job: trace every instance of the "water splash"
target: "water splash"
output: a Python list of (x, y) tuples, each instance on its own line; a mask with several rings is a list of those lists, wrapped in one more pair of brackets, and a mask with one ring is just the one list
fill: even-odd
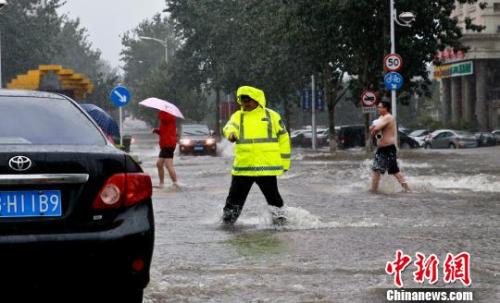
[(430, 175), (424, 175), (409, 179), (417, 188), (421, 188), (423, 192), (442, 191), (446, 192), (453, 191), (491, 192), (495, 193), (500, 192), (500, 178), (497, 176), (485, 174), (471, 175), (444, 174), (440, 176)]
[[(267, 208), (265, 209), (261, 209), (259, 214), (253, 215), (243, 214), (238, 220), (235, 225), (236, 228), (245, 229), (252, 229), (263, 230), (268, 229), (291, 230), (302, 230), (325, 229), (349, 227), (375, 227), (384, 225), (383, 223), (364, 218), (350, 218), (343, 220), (337, 220), (326, 222), (323, 221), (320, 216), (313, 214), (304, 208), (298, 207), (284, 206), (282, 209), (283, 213), (287, 220), (283, 226), (277, 226), (273, 224), (271, 215)], [(220, 218), (216, 221), (220, 224)]]

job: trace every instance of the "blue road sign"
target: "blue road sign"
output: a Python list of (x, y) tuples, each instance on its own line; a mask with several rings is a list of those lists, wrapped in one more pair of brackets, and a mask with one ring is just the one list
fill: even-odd
[(127, 105), (130, 101), (131, 99), (131, 95), (129, 91), (126, 87), (122, 86), (116, 86), (111, 92), (110, 97), (112, 101), (115, 106), (120, 107)]
[(311, 107), (311, 90), (304, 89), (302, 93), (302, 109), (307, 110), (309, 110)]
[(396, 72), (390, 72), (385, 75), (384, 80), (385, 85), (388, 90), (400, 90), (404, 83), (404, 79), (402, 75)]
[[(307, 110), (311, 109), (312, 99), (312, 93), (311, 89), (306, 89), (302, 91), (302, 109)], [(324, 98), (323, 90), (316, 90), (316, 98), (315, 100), (316, 110), (323, 111), (325, 110), (326, 106)]]

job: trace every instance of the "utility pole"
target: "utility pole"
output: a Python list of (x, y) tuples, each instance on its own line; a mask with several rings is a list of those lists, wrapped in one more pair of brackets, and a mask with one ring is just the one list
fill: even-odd
[(315, 78), (313, 74), (311, 77), (311, 86), (312, 84), (311, 90), (312, 94), (311, 99), (311, 106), (312, 120), (311, 124), (312, 128), (312, 147), (313, 151), (317, 151), (316, 142), (316, 99), (315, 82)]
[[(391, 53), (394, 54), (396, 53), (395, 36), (395, 20), (394, 22), (396, 11), (395, 13), (394, 4), (394, 0), (390, 0), (390, 29), (391, 49)], [(397, 99), (396, 90), (392, 89), (394, 90), (391, 90), (391, 102), (392, 114), (396, 123), (395, 134), (395, 141), (396, 147), (399, 147), (398, 141), (398, 137), (397, 114)]]

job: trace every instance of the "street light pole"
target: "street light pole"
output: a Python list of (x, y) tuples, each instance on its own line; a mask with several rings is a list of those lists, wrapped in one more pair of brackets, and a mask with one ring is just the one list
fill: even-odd
[(142, 40), (145, 40), (154, 41), (162, 45), (165, 49), (165, 63), (168, 63), (168, 44), (167, 39), (163, 40), (158, 39), (156, 38), (145, 36), (140, 36), (138, 37)]
[[(1, 35), (1, 31), (0, 34), (0, 90), (3, 87), (2, 82), (2, 56), (1, 58), (2, 52)], [(6, 0), (0, 0), (0, 10), (1, 10), (9, 3)]]
[(316, 132), (316, 95), (315, 82), (315, 78), (314, 73), (311, 77), (311, 115), (312, 113), (311, 119), (312, 135), (311, 139), (312, 147), (313, 151), (316, 151), (317, 147)]
[(2, 39), (1, 30), (0, 32), (0, 89), (3, 88), (2, 81), (2, 45), (1, 41)]
[[(396, 53), (395, 36), (395, 22), (396, 12), (394, 6), (394, 0), (390, 0), (390, 29), (391, 49), (391, 53), (394, 54)], [(394, 90), (391, 90), (391, 102), (392, 114), (396, 123), (395, 132), (395, 142), (397, 148), (399, 146), (398, 141), (398, 137), (397, 114), (397, 99), (396, 90), (392, 89)]]
[[(397, 16), (397, 11), (394, 6), (394, 0), (390, 0), (390, 28), (391, 50), (391, 54), (396, 54), (395, 29), (395, 23), (403, 27), (411, 27), (411, 23), (415, 21), (415, 15), (410, 12), (404, 12), (399, 16), (399, 20)], [(397, 147), (398, 145), (398, 138), (397, 115), (397, 99), (396, 90), (392, 88), (391, 93), (391, 100), (392, 114), (394, 118), (396, 123), (395, 136), (395, 141)]]

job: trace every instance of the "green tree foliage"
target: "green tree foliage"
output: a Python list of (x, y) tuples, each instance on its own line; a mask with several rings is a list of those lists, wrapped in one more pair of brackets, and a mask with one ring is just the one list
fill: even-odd
[(60, 5), (59, 1), (48, 1), (46, 5), (42, 5), (42, 1), (38, 0), (21, 0), (17, 1), (9, 1), (9, 3), (1, 12), (0, 25), (0, 29), (2, 36), (2, 81), (4, 85), (18, 74), (26, 72), (31, 69), (37, 68), (39, 64), (45, 64), (51, 62), (51, 59), (58, 54), (61, 48), (57, 43), (57, 39), (62, 21), (56, 10)]
[[(239, 85), (250, 84), (262, 87), (270, 97), (271, 103), (292, 99), (309, 81), (311, 73), (319, 76), (321, 86), (325, 89), (330, 115), (330, 128), (333, 135), (335, 106), (349, 89), (357, 105), (362, 89), (373, 89), (382, 95), (389, 95), (383, 85), (383, 57), (390, 52), (390, 15), (389, 0), (325, 0), (317, 1), (295, 0), (250, 0), (246, 1), (224, 0), (197, 1), (193, 0), (166, 0), (167, 7), (175, 23), (176, 33), (183, 42), (180, 50), (186, 59), (196, 62), (199, 68), (196, 73), (201, 74), (202, 83), (231, 92)], [(437, 51), (449, 47), (456, 49), (465, 49), (460, 42), (462, 35), (456, 20), (449, 17), (457, 3), (477, 4), (478, 0), (428, 0), (422, 1), (398, 0), (395, 7), (399, 12), (410, 11), (417, 16), (416, 21), (410, 28), (396, 26), (397, 51), (404, 58), (405, 64), (401, 74), (407, 79), (399, 98), (401, 103), (409, 102), (411, 94), (430, 95), (428, 65), (433, 62)], [(478, 31), (483, 28), (466, 19), (466, 28)]]
[[(401, 0), (394, 3), (398, 12), (409, 11), (416, 15), (416, 21), (409, 27), (401, 27), (395, 24), (396, 40), (396, 51), (404, 58), (404, 66), (401, 72), (406, 79), (401, 101), (408, 102), (410, 94), (414, 93), (423, 94), (430, 96), (427, 65), (434, 61), (436, 52), (449, 46), (457, 50), (465, 49), (460, 42), (462, 34), (457, 25), (457, 20), (449, 17), (455, 6), (455, 0), (431, 0), (421, 1)], [(357, 76), (353, 81), (354, 95), (359, 95), (363, 89), (371, 88), (385, 94), (389, 93), (383, 87), (383, 57), (390, 52), (390, 12), (389, 1), (383, 0), (366, 0), (354, 1), (342, 0), (338, 8), (340, 13), (343, 39), (350, 55), (346, 62), (348, 62), (346, 71), (351, 75)], [(475, 25), (469, 20), (467, 24), (468, 29), (479, 31), (482, 27)], [(458, 3), (476, 3), (478, 0), (459, 0)], [(417, 78), (418, 81), (409, 81)]]
[(87, 102), (91, 102), (110, 110), (108, 98), (110, 89), (119, 81), (117, 71), (110, 68), (108, 64), (102, 61), (100, 52), (93, 49), (87, 38), (87, 30), (80, 25), (79, 19), (73, 20), (66, 16), (58, 14), (57, 9), (65, 4), (59, 0), (44, 1), (40, 0), (19, 0), (17, 1), (9, 1), (8, 5), (1, 11), (0, 26), (2, 49), (2, 78), (3, 85), (20, 74), (25, 74), (28, 70), (37, 69), (39, 65), (50, 64), (62, 65), (86, 76), (94, 83), (95, 89), (94, 93), (89, 96)]
[[(198, 61), (194, 61), (191, 57), (184, 56), (184, 51), (177, 52), (179, 43), (173, 32), (173, 25), (168, 18), (163, 18), (158, 14), (150, 20), (145, 20), (134, 30), (125, 34), (121, 41), (124, 47), (121, 54), (124, 62), (125, 82), (132, 90), (135, 96), (131, 108), (137, 116), (154, 125), (156, 121), (156, 111), (139, 106), (138, 102), (149, 97), (155, 97), (171, 101), (179, 107), (187, 119), (199, 122), (204, 120), (207, 110), (207, 103), (206, 96), (202, 93), (200, 73), (197, 67)], [(159, 42), (141, 39), (138, 37), (152, 37), (163, 41), (167, 40), (168, 50), (168, 62), (165, 64), (165, 48)]]

